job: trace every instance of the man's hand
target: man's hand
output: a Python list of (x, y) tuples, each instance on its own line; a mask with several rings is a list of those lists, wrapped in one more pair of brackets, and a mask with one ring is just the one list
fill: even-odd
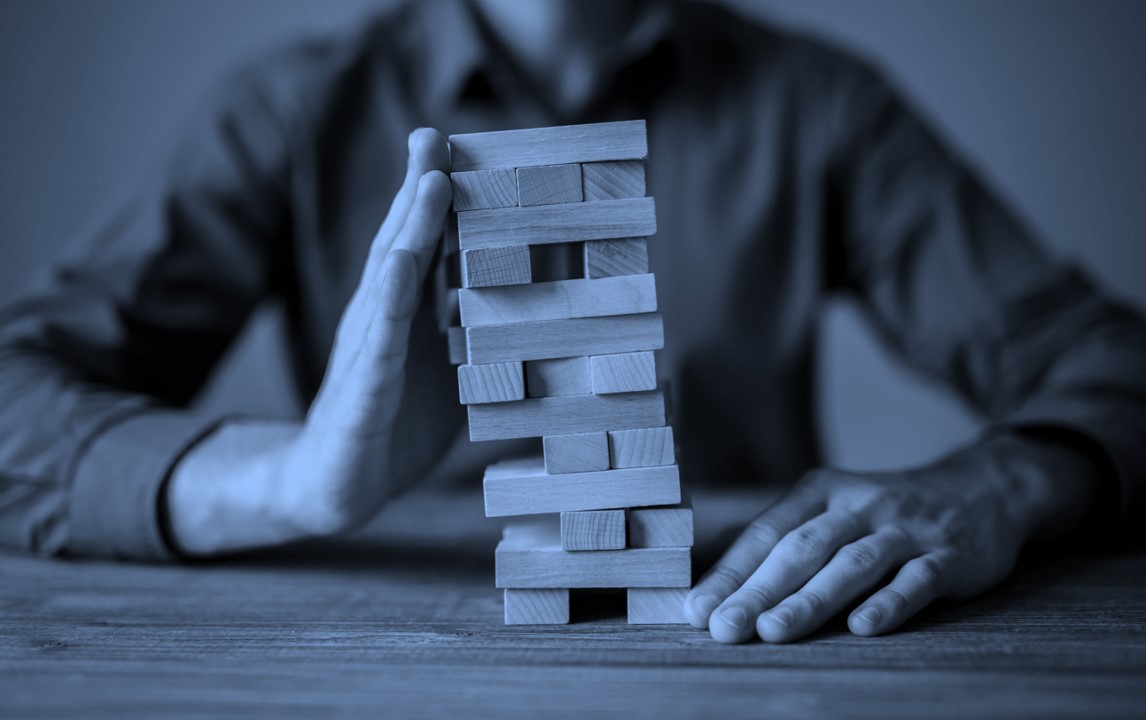
[(408, 462), (398, 415), (406, 379), (412, 321), (419, 304), (419, 293), (444, 224), (451, 198), (446, 140), (436, 130), (418, 129), (409, 138), (409, 162), (405, 180), (374, 240), (358, 285), (341, 318), (324, 381), (303, 423), (244, 422), (225, 425), (193, 448), (174, 470), (167, 494), (169, 523), (174, 542), (186, 553), (203, 555), (275, 544), (313, 535), (329, 535), (352, 529), (370, 518), (405, 479), (399, 469)]
[(812, 471), (790, 493), (755, 519), (688, 597), (684, 609), (692, 625), (708, 629), (719, 642), (743, 642), (755, 634), (769, 642), (787, 642), (804, 637), (861, 598), (867, 597), (847, 618), (852, 633), (868, 636), (890, 632), (937, 598), (966, 598), (993, 587), (1011, 572), (1023, 543), (1034, 537), (1048, 537), (1075, 527), (1088, 511), (1093, 470), (1088, 460), (1076, 452), (1019, 436), (1003, 436), (955, 454), (923, 470), (882, 474), (859, 474), (828, 470)]

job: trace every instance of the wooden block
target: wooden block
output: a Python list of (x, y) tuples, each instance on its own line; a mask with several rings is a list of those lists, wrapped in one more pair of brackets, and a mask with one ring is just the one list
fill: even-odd
[(640, 197), (646, 195), (646, 187), (644, 162), (640, 160), (591, 163), (581, 165), (583, 184), (583, 196), (586, 201)]
[(518, 168), (516, 172), (518, 203), (521, 207), (581, 202), (583, 198), (581, 170), (581, 166), (576, 164)]
[(623, 239), (589, 241), (584, 244), (584, 276), (589, 279), (644, 274), (649, 271), (647, 240), (643, 238), (627, 238)]
[(547, 320), (641, 314), (655, 312), (657, 308), (655, 277), (651, 274), (621, 276), (593, 280), (573, 279), (489, 289), (476, 292), (460, 290), (458, 295), (459, 313), (463, 326), (471, 327), (480, 325), (507, 324)]
[(506, 402), (521, 400), (525, 398), (523, 367), (519, 362), (473, 365), (466, 364), (458, 366), (459, 398), (461, 403), (467, 405), (473, 404)]
[(534, 245), (607, 239), (650, 236), (656, 234), (655, 202), (653, 198), (646, 197), (540, 206), (467, 211), (457, 214), (459, 247), (463, 249), (511, 244), (527, 244)]
[(499, 168), (506, 168), (616, 160), (639, 159), (647, 156), (646, 124), (643, 120), (453, 135), (449, 136), (452, 172)]
[(607, 395), (589, 395), (527, 399), (513, 403), (498, 403), (467, 406), (470, 441), (481, 441), (605, 431), (612, 429), (629, 429), (664, 425), (663, 397), (659, 392)]
[(502, 461), (486, 468), (483, 482), (486, 517), (551, 513), (578, 510), (592, 510), (675, 504), (681, 500), (678, 466), (642, 468), (548, 475), (541, 457)]
[(693, 510), (690, 506), (682, 505), (677, 507), (633, 509), (629, 514), (628, 537), (630, 547), (691, 547), (694, 541)]
[(609, 470), (608, 438), (606, 432), (596, 432), (549, 436), (543, 438), (545, 471), (550, 474), (557, 474)]
[(609, 432), (610, 456), (610, 466), (614, 468), (641, 467), (648, 466), (669, 465), (674, 463), (674, 440), (671, 426), (658, 427), (613, 431)]
[(516, 286), (531, 283), (532, 279), (530, 254), (528, 246), (501, 246), (466, 250), (461, 253), (461, 279), (464, 288), (483, 288), (499, 286)]
[(616, 550), (626, 548), (626, 525), (625, 510), (621, 509), (608, 510), (562, 512), (560, 518), (560, 529), (562, 548), (568, 552), (585, 551)]
[(656, 548), (628, 549), (594, 552), (567, 552), (562, 549), (559, 531), (554, 522), (540, 525), (528, 524), (520, 531), (512, 524), (508, 525), (495, 553), (497, 587), (514, 588), (587, 588), (688, 587), (691, 580), (691, 561), (689, 548)]
[(483, 209), (518, 206), (517, 181), (515, 171), (511, 169), (495, 169), (470, 172), (455, 172), (450, 175), (453, 191), (453, 210), (459, 212), (477, 209)]
[(463, 364), (467, 362), (466, 336), (466, 332), (463, 327), (447, 327), (447, 341), (449, 361), (451, 364), (458, 365)]
[(470, 364), (536, 360), (592, 355), (600, 355), (661, 349), (663, 345), (663, 326), (661, 316), (655, 312), (635, 315), (538, 321), (513, 324), (466, 327), (466, 343)]
[(588, 356), (545, 360), (538, 360), (525, 362), (526, 388), (527, 397), (533, 398), (550, 397), (561, 397), (579, 395), (588, 395), (592, 393), (591, 375)]
[(504, 621), (506, 625), (569, 624), (569, 589), (523, 589), (505, 588), (504, 593)]
[(657, 383), (655, 361), (653, 351), (594, 356), (590, 358), (593, 393), (600, 394), (646, 391), (656, 389)]
[(684, 603), (689, 588), (631, 588), (627, 590), (628, 624), (683, 624), (687, 623), (684, 613)]

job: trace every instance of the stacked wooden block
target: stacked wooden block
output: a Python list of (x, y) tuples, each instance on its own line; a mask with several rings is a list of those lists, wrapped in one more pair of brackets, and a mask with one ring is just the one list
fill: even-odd
[[(570, 588), (627, 588), (629, 623), (683, 623), (682, 603), (691, 579), (692, 511), (681, 503), (681, 488), (663, 394), (658, 388), (654, 351), (664, 346), (654, 279), (648, 268), (647, 238), (656, 232), (654, 199), (645, 196), (644, 159), (648, 151), (644, 121), (635, 121), (450, 136), (460, 290), (456, 294), (458, 326), (450, 329), (451, 353), (458, 365), (459, 399), (467, 405), (471, 441), (541, 437), (543, 456), (499, 462), (485, 470), (484, 485), (486, 516), (546, 515), (508, 525), (496, 553), (496, 581), (505, 591), (506, 624), (568, 623)], [(556, 244), (581, 252), (583, 262), (575, 277), (535, 283), (531, 248)]]

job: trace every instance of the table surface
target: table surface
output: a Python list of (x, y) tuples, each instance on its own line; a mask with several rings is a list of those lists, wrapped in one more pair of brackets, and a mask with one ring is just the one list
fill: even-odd
[[(935, 606), (898, 634), (864, 640), (848, 634), (842, 618), (799, 644), (723, 646), (686, 626), (627, 626), (622, 592), (575, 593), (573, 625), (509, 628), (502, 624), (501, 593), (493, 587), (493, 552), (502, 522), (484, 519), (479, 494), (436, 491), (414, 494), (395, 503), (358, 536), (204, 564), (152, 566), (0, 555), (0, 717), (62, 716), (407, 717), (584, 717), (596, 714), (668, 717), (947, 716), (1146, 717), (1146, 552), (1026, 558), (1013, 578), (996, 591), (969, 603)], [(698, 544), (694, 556), (697, 569), (712, 561), (738, 525), (763, 506), (764, 496), (726, 495), (695, 497)]]

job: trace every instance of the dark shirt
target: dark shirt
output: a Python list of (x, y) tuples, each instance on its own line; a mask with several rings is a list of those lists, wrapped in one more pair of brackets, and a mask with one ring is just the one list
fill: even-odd
[[(532, 87), (466, 6), (438, 1), (403, 5), (350, 35), (299, 44), (252, 63), (224, 85), (171, 159), (80, 255), (62, 260), (49, 282), (0, 311), (0, 544), (36, 552), (169, 558), (158, 515), (163, 483), (180, 456), (221, 421), (185, 408), (259, 302), (278, 297), (287, 309), (296, 383), (303, 398), (312, 398), (321, 381), (337, 321), (354, 287), (370, 241), (403, 177), (408, 131), (422, 125), (450, 133), (639, 118), (648, 119), (650, 193), (657, 201), (659, 231), (649, 247), (667, 338), (659, 369), (672, 380), (682, 467), (689, 480), (789, 483), (820, 461), (812, 397), (816, 319), (828, 297), (845, 293), (859, 302), (885, 340), (913, 366), (950, 384), (999, 428), (1052, 428), (1083, 441), (1102, 458), (1122, 522), (1142, 516), (1146, 494), (1146, 329), (1136, 314), (1103, 298), (1076, 268), (1049, 258), (975, 176), (869, 66), (828, 48), (706, 5), (672, 5), (666, 25), (618, 53), (601, 92), (577, 113), (558, 113)], [(445, 342), (424, 310), (413, 332), (425, 340), (414, 366), (447, 374)], [(452, 438), (464, 417), (456, 405), (411, 403), (409, 411), (440, 437)], [(425, 467), (440, 449), (429, 444), (410, 449), (412, 466)]]

